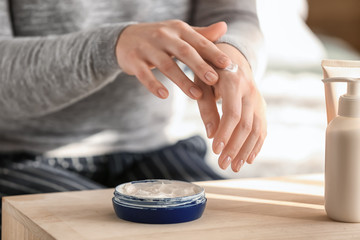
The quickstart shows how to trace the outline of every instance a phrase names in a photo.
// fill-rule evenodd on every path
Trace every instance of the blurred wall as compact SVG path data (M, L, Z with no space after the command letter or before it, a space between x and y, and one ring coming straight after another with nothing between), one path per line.
M338 37L343 39L349 43L354 47L360 52L360 0L308 0L309 8L308 18L307 23L314 32Z

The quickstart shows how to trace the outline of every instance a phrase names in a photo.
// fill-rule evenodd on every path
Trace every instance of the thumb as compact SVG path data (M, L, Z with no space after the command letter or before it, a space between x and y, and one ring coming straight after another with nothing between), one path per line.
M217 23L216 23L206 27L193 27L193 29L197 32L202 35L209 40L213 42L217 41L218 39L226 33L227 29L227 24L224 22L219 22Z

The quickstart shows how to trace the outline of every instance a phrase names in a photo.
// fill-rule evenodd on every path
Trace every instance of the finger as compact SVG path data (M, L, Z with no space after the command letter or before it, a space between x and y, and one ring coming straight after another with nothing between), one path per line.
M190 68L194 73L196 75L203 81L208 85L212 85L216 83L218 79L218 75L216 71L207 63L205 61L193 47L188 43L181 39L177 38L172 38L170 41L174 44L163 46L167 52L176 57Z
M238 154L240 150L243 146L253 128L253 104L243 101L242 113L240 121L234 130L229 141L225 146L226 146L222 152L219 158L219 166L225 170L230 164L230 163L234 164L235 158Z
M231 62L230 58L215 45L215 44L196 32L194 31L195 36L191 36L187 35L183 39L196 49L198 53L201 57L209 62L215 66L222 69L225 68L231 64Z
M225 68L231 64L231 61L229 57L222 51L211 41L202 35L198 32L194 30L193 32L190 32L181 37L192 46L195 48L202 58L206 60L215 66L222 69Z
M259 153L263 145L265 139L267 135L267 126L265 108L266 104L263 98L260 98L260 100L256 106L257 112L260 115L255 114L254 117L256 120L257 121L261 122L261 130L259 138L252 152L246 162L250 164L252 164L255 158Z
M267 134L266 135L266 131L264 128L263 131L258 140L253 150L252 151L252 152L247 160L247 163L252 164L256 157L259 153L262 147Z
M253 137L250 137L253 135L249 135L250 138L246 141L243 147L245 149L242 149L233 161L231 165L232 170L235 172L239 172L241 168L245 163L247 158L248 157L250 152L254 146L254 141ZM255 142L256 144L256 139ZM243 156L245 155L246 157Z
M233 171L238 172L244 163L251 157L251 153L253 152L254 148L259 140L261 131L260 120L255 120L253 124L253 126L252 130L248 136L246 140L242 146L241 149L235 158L232 163L232 167Z
M209 86L202 82L199 78L195 76L194 82L202 89L203 95L197 102L202 120L206 129L207 137L211 139L214 135L216 131L220 121L220 119L218 111L216 104L215 96L214 95L211 86Z
M247 160L245 161L249 164L252 164L254 161L256 157L259 153L261 149L264 142L264 138L259 138L255 146L254 147L253 151L251 152Z
M240 98L233 91L229 91L226 96L222 96L222 106L223 114L220 121L218 130L215 134L212 148L213 148L214 153L218 154L222 152L227 143L231 136L235 128L240 121L242 109L242 100L236 100ZM223 80L227 82L227 79Z
M147 51L143 53L146 60L156 67L166 76L172 81L188 96L193 99L199 99L202 95L202 90L188 78L175 62L172 58L165 53L158 50L154 48L149 47Z
M152 93L156 96L160 98L165 99L167 98L169 94L168 91L163 84L159 82L149 68L147 64L141 61L134 61L134 65L133 63L134 68L133 70L134 74L141 83Z
M214 42L216 41L222 36L226 33L227 29L227 25L226 23L222 21L222 22L215 23L209 26L205 27L192 27L192 28L206 38L212 42Z

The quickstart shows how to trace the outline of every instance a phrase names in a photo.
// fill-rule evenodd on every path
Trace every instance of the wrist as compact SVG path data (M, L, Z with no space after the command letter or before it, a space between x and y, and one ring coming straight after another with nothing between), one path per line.
M237 64L240 68L245 67L245 66L250 68L250 64L242 53L242 52L237 49L237 48L230 44L224 43L217 43L216 46L222 51L231 59L233 63Z

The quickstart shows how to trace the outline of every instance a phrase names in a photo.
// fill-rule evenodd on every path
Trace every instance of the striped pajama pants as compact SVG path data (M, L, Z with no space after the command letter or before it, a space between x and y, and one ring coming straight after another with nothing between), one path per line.
M40 156L35 156L28 154L0 154L0 197L13 195L42 193L107 188L112 188L123 182L146 179L169 179L191 181L198 181L219 179L223 178L215 173L206 163L204 159L206 152L206 144L201 137L196 136L185 140L180 141L174 145L165 147L159 150L146 153L132 153L122 152L100 156L72 158L47 158Z

